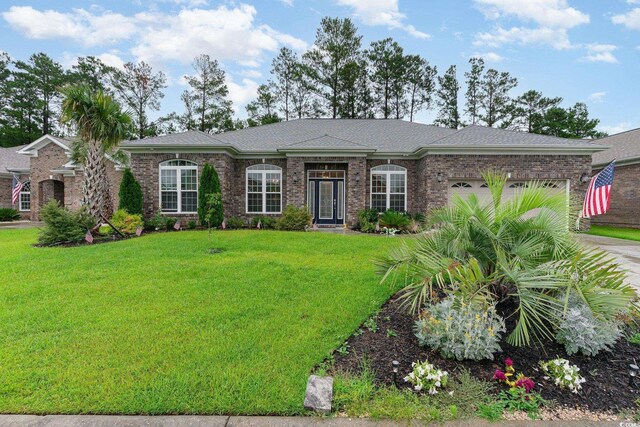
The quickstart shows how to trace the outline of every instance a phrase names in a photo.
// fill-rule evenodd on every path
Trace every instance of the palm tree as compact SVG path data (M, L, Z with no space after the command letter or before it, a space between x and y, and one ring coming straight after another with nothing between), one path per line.
M63 122L76 126L80 140L86 147L86 152L84 164L82 204L86 206L90 215L100 221L103 216L108 217L111 210L111 200L106 175L105 152L111 151L129 134L132 122L130 117L112 97L100 91L95 92L85 85L67 85L60 90L65 97L62 103L62 111L61 118Z
M453 294L465 301L477 301L485 303L500 303L513 308L507 315L515 317L515 326L507 339L512 345L528 345L532 338L549 338L566 310L569 295L574 292L588 305L596 316L606 319L612 318L628 307L635 295L634 289L623 283L624 273L602 252L585 250L575 240L567 225L571 223L564 193L550 191L548 183L534 182L523 188L510 200L504 200L502 194L507 178L502 175L490 172L482 175L492 195L491 201L484 203L472 194L465 199L455 195L448 206L437 210L430 215L429 223L435 230L399 247L388 256L378 261L380 272L395 282L401 278L404 284L403 296L406 306L414 312L443 293Z

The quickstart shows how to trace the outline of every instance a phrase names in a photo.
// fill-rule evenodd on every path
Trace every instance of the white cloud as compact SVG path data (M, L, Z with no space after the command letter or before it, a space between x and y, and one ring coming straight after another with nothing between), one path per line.
M124 69L125 62L120 56L115 53L111 52L107 52L96 56L106 65L120 69Z
M623 25L629 29L634 30L640 30L640 8L635 8L625 14L614 15L611 19L614 24Z
M627 131L636 127L629 122L622 122L617 124L609 125L602 125L598 126L598 130L605 132L610 135L612 135L623 132Z
M256 98L258 88L259 84L253 80L247 78L243 78L240 83L234 82L232 78L227 75L227 86L229 90L229 98L233 103L233 108L236 114L243 115L246 104Z
M258 78L262 77L262 73L260 71L253 69L246 69L248 70L244 70L239 73L246 77L253 78Z
M571 44L568 34L568 30L577 26L589 23L590 19L588 15L570 6L567 0L523 0L519 1L507 0L474 0L477 7L489 20L499 20L505 18L514 18L527 23L531 23L537 25L533 27L514 26L508 29L498 26L494 32L477 33L474 45L487 45L495 47L510 43L527 44L544 44L549 45L558 50L571 48Z
M504 57L494 52L487 52L485 53L476 53L471 56L474 57L479 57L483 58L486 62L493 62L495 63L500 62L504 60Z
M587 54L581 58L583 61L592 62L618 63L618 59L614 56L613 52L617 50L617 46L609 44L598 44L594 43L586 46L587 50Z
M352 8L355 16L361 20L365 25L374 26L385 26L390 29L400 29L417 38L424 39L430 38L429 34L419 31L412 25L403 22L407 16L399 11L398 0L335 0L338 5L345 6Z
M599 103L603 102L605 97L608 93L606 91L603 91L599 92L595 92L589 95L588 98L592 103Z
M280 0L280 2L284 5L289 7L293 7L294 3L294 0Z
M2 17L9 23L12 28L22 33L28 38L41 40L46 39L70 39L88 46L113 44L131 37L136 31L135 20L117 13L107 12L99 14L93 14L83 9L74 9L68 13L62 13L52 10L39 11L29 6L12 6L6 11L2 13Z
M133 43L131 53L139 60L143 60L154 65L169 61L188 63L198 54L205 53L221 61L230 60L245 66L258 67L263 60L265 51L274 52L283 44L302 51L308 46L303 40L275 30L268 25L255 25L256 10L253 6L241 4L233 7L222 5L214 9L194 9L184 8L176 14L156 12L145 12L127 16L107 11L89 11L82 9L74 9L66 14L51 10L40 11L28 6L22 7L14 6L1 15L15 29L32 39L70 39L85 46L102 45L112 45L128 39ZM202 4L198 0L166 0L179 4Z

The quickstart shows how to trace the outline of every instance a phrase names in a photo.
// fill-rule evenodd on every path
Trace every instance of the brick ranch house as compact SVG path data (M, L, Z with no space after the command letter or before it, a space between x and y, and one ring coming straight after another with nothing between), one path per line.
M50 200L55 199L68 208L75 209L80 207L82 195L82 167L74 163L71 158L71 140L49 135L45 135L29 145L0 149L0 207L12 207L20 211L22 219L39 219L39 210ZM117 209L118 199L118 190L124 166L107 158L107 170L109 185L114 205ZM24 185L16 205L11 205L12 183L12 178L15 174Z
M636 228L640 228L640 128L617 134L599 140L596 142L610 148L606 151L595 153L593 157L593 166L594 173L599 171L613 160L616 160L614 175L614 181L611 191L611 204L609 213L592 218L592 224Z
M591 171L592 155L606 148L590 141L574 140L475 126L457 130L397 120L369 119L302 119L213 135L195 131L124 142L120 147L130 154L130 168L142 186L146 218L158 212L185 220L196 218L199 175L205 162L213 164L219 174L226 217L237 216L245 219L266 215L278 216L286 205L307 206L319 225L355 225L358 210L367 208L422 212L445 205L452 194L475 194L488 199L489 194L481 179L481 171L491 169L506 173L510 179L504 193L509 196L530 180L546 180L554 191L562 191L566 194L584 194ZM39 218L39 208L51 198L63 201L65 206L76 208L80 205L82 169L70 161L69 141L47 135L16 151L28 160L20 170L11 166L2 178L0 204L7 207L10 196L11 173L20 172L23 179L30 176L30 203L21 204L26 217ZM116 198L123 165L112 163L109 172L112 194Z
M205 162L213 163L220 177L225 215L247 219L262 215L279 215L286 205L307 206L319 225L354 225L360 209L372 208L382 211L389 209L412 212L424 212L446 204L453 193L467 194L473 192L487 199L489 193L481 178L481 171L491 169L504 172L510 178L504 193L508 196L531 180L548 180L550 188L568 194L584 194L591 171L592 154L605 148L590 141L565 139L477 126L456 130L397 120L369 119L301 119L213 135L195 131L126 142L121 145L130 155L131 169L143 188L145 217L158 211L184 219L194 218L197 205L198 176Z

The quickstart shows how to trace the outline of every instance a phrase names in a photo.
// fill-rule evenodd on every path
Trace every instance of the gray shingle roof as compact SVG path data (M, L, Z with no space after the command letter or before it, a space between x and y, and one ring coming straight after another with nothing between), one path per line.
M578 148L596 148L600 145L591 141L576 139L569 139L509 130L474 125L470 125L429 145L432 146L503 146L508 147L521 146L525 147L534 146L553 147L561 148L565 147Z
M345 150L349 148L368 148L377 153L405 153L410 154L423 147L475 147L479 146L494 147L529 147L591 149L598 151L598 145L588 141L552 137L478 126L471 126L458 130L400 120L384 119L301 119L255 127L213 135L200 132L188 132L126 142L122 147L147 147L151 145L231 147L243 153L285 151L289 148L308 149L321 148L326 149L333 148Z
M17 152L27 146L22 144L21 146L9 147L8 148L0 147L0 173L8 173L10 169L28 169L30 166L30 161L29 157L17 153Z
M619 162L640 159L640 128L616 134L597 140L598 144L609 146L611 149L593 154L593 165L599 165L610 163L614 158Z

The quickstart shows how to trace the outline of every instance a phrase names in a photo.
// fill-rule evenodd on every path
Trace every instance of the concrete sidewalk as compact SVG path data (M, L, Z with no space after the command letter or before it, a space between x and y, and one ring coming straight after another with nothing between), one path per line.
M98 415L48 415L44 416L26 415L0 415L0 427L99 427L135 427L139 426L152 427L289 427L392 427L423 426L428 424L420 421L378 421L366 419L304 417L283 417L205 416L120 416ZM559 427L572 427L619 426L625 424L618 421L607 422L582 420L574 421L507 421L495 423L475 419L463 421L431 424L446 427L480 427L503 426L530 427L552 426ZM634 423L625 423L630 426Z
M601 236L582 234L578 236L579 240L587 245L597 247L609 253L620 263L621 267L627 271L628 279L628 283L635 287L640 292L640 242Z

